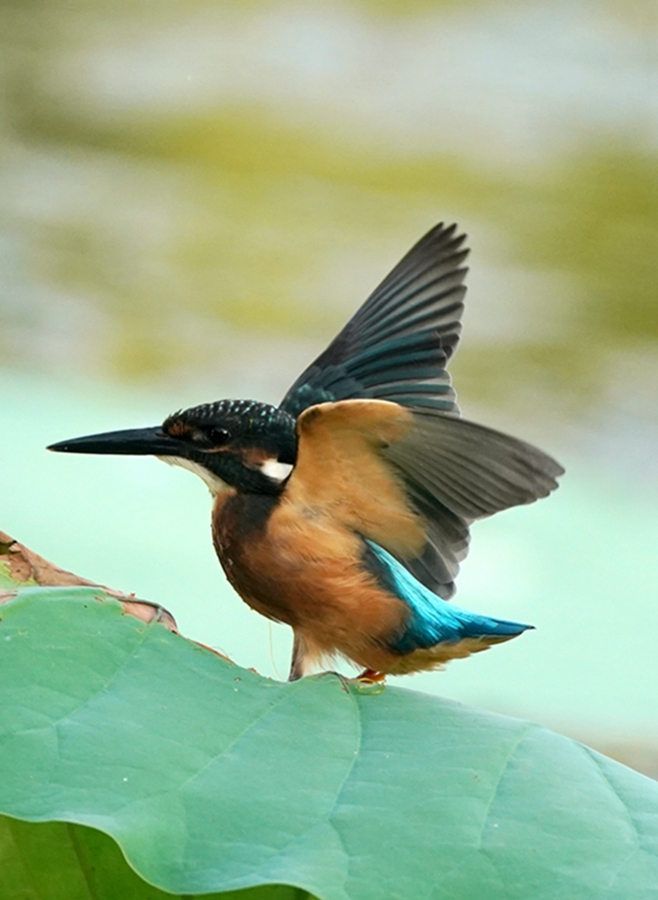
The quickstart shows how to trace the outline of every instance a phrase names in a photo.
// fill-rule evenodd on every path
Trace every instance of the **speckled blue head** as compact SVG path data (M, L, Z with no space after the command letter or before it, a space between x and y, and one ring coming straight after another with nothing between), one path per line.
M222 483L242 490L270 493L278 492L296 459L295 421L292 416L271 405L250 400L225 399L179 411L168 417L162 425L162 433L177 444L175 453L159 454L164 461L190 468L202 477L213 493L221 493Z
M179 411L168 417L162 425L163 432L172 437L183 440L200 449L214 450L228 446L246 448L257 448L282 463L294 464L296 455L295 420L291 415L272 405L251 400L235 399L225 399Z

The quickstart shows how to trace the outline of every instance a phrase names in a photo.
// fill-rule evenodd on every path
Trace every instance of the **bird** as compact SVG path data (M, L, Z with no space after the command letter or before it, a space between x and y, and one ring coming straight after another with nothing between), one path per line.
M216 554L230 584L252 609L293 629L293 645L289 681L295 681L340 658L363 670L358 677L366 682L441 668L452 659L462 658L518 636L533 626L471 612L450 603L459 567L468 552L471 523L508 508L548 496L565 470L558 462L531 444L462 418L447 367L459 341L466 288L466 235L440 222L419 240L378 286L329 345L297 379L277 406L248 399L224 399L177 411L153 427L84 436L51 444L48 450L73 453L151 455L199 474L213 495L212 536Z

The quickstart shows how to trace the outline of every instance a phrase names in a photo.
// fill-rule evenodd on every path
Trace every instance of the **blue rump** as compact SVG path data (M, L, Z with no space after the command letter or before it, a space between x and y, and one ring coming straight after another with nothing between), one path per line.
M403 633L396 636L389 646L391 650L402 655L410 653L417 649L426 649L445 642L455 643L465 638L489 637L494 638L514 637L535 626L487 617L462 609L440 598L419 582L388 552L373 542L366 540L367 548L363 561L367 569L375 576L382 587L409 605L411 613Z

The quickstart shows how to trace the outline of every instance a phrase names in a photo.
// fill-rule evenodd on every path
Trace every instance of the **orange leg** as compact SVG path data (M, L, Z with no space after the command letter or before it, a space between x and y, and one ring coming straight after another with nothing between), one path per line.
M378 684L382 686L374 692L377 693L384 689L384 684L386 676L384 673L379 673L372 669L367 669L355 678L351 678L335 671L327 671L320 673L323 676L331 675L337 677L343 690L348 693L350 686L358 688L367 688Z
M367 668L357 676L356 681L361 683L372 684L384 682L386 677L386 673L381 673L369 668Z

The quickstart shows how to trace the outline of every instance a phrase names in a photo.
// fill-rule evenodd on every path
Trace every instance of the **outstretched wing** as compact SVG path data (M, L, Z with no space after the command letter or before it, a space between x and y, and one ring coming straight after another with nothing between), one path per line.
M347 528L380 545L400 560L417 579L446 599L454 593L454 578L467 551L470 522L512 506L533 502L557 487L556 477L564 472L560 465L535 447L484 427L428 409L410 409L391 402L372 400L352 400L315 405L298 417L298 458L284 493L290 501L331 516Z
M455 235L456 225L445 227L440 223L419 241L376 289L324 352L307 368L290 389L280 404L281 408L295 417L312 405L328 401L357 398L385 399L409 406L421 406L438 409L446 413L457 413L456 397L445 367L458 342L466 288L463 283L467 269L460 267L469 251L461 248L466 235Z
M382 454L404 480L412 505L424 518L427 524L427 542L423 552L417 559L404 561L407 568L418 580L446 599L455 594L454 580L468 551L469 525L474 521L511 507L531 503L546 496L558 486L556 480L564 471L561 465L539 449L525 442L472 422L442 415L435 410L413 410L414 426L403 439L382 449Z

